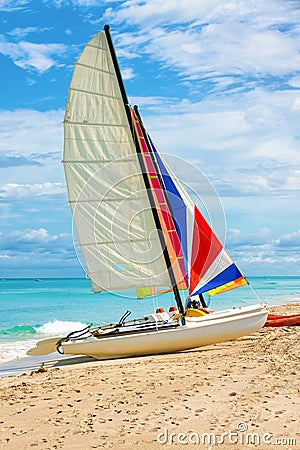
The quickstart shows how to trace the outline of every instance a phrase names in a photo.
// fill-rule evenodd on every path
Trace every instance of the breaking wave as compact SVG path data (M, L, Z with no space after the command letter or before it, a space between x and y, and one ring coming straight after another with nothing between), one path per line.
M55 321L44 323L46 324L29 325L23 324L0 330L0 364L8 361L25 357L28 350L35 345L38 341L48 337L61 336L65 336L71 332L83 329L88 324L80 322L64 321L54 320Z

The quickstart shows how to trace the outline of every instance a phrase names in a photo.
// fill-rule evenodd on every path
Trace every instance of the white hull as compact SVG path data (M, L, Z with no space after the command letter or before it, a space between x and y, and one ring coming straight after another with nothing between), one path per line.
M83 339L71 340L62 344L62 347L65 354L71 354L86 355L101 359L119 358L124 357L166 353L170 353L180 351L187 350L220 342L231 340L257 331L263 326L266 320L268 312L265 306L259 305L254 306L238 308L208 314L199 318L191 317L186 319L186 324L177 328L151 331L97 338L93 336Z

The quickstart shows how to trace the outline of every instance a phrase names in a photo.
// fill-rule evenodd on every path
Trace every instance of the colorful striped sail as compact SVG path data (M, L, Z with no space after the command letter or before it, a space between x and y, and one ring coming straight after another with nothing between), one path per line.
M132 117L141 152L143 156L147 174L155 203L161 226L161 230L164 236L164 241L166 245L171 262L173 271L178 288L183 289L187 289L188 286L187 281L186 270L179 237L169 206L164 190L161 184L155 161L152 154L145 141L140 122L134 111L132 110Z
M192 296L206 292L211 292L215 289L219 288L219 292L224 291L230 282L231 284L231 289L243 285L237 281L244 277L225 249L195 204L182 184L168 165L153 142L150 140L164 183L167 189L177 231L179 237L184 258L185 266L189 287L189 294Z
M243 286L248 284L248 281L244 278L246 277L240 277L240 278L213 289L209 291L208 292L209 296L212 296L229 291L236 288Z

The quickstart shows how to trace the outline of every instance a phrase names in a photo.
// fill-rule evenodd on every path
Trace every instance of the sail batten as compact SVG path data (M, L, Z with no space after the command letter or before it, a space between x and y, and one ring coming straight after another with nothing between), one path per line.
M93 37L92 41L91 41L87 44L86 45L85 49L89 48L93 48L97 50L100 50L104 52L109 52L109 49L105 46L97 45L93 45L92 42L94 42L95 37L94 39ZM96 34L96 39L98 35L99 37L99 32L97 36ZM78 63L79 62L75 63L78 64ZM100 33L102 33L101 31Z
M75 88L71 88L70 91L83 93L88 95L99 96L102 98L107 98L121 100L121 98L113 96L114 95L103 95L94 91L83 90L81 89ZM104 72L102 71L98 71L102 73Z
M108 241L110 240L104 240L102 241L96 241L92 243L83 243L82 242L81 247L85 247L97 245L101 245L114 244L114 240ZM132 242L138 243L142 243L145 241L142 239L131 239ZM119 243L122 244L129 242L126 240L123 241L119 240Z
M95 122L88 123L89 126L100 127L117 128L122 128L127 127L127 126L126 122L122 123L107 123L101 122L98 123L94 121ZM69 124L67 125L80 125L84 126L87 125L87 121L84 120L79 122L80 121L72 121L66 118L65 118L64 122L67 123Z
M111 75L113 76L115 75L114 72L108 71L110 70L105 70L98 68L93 67L93 66L77 62L75 65L75 66L79 66L84 67L90 69L92 69L97 72L98 71L102 73L106 73Z

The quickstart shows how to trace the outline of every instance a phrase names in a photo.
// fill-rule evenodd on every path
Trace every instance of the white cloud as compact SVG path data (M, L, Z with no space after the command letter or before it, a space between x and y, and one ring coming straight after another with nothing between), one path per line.
M141 107L141 113L149 130L163 152L174 154L194 162L212 181L235 215L230 226L237 228L228 232L228 242L240 260L246 255L248 266L252 268L289 264L298 257L294 250L298 237L294 224L299 222L299 209L297 203L300 194L299 169L300 164L299 141L300 103L299 86L300 20L298 3L267 0L263 2L202 0L167 0L130 0L117 2L89 0L42 0L48 7L76 6L76 10L93 28L96 24L94 11L85 8L95 6L102 12L104 7L108 7L101 21L108 20L112 25L112 33L125 79L136 79L142 86L141 94L153 91L142 85L143 73L138 70L140 64L147 72L144 79L157 76L158 96L134 99ZM50 205L52 196L63 196L64 188L63 170L60 162L63 144L62 127L63 111L37 111L24 109L15 111L0 111L0 128L1 150L6 157L7 169L1 169L2 202L17 218L9 219L16 229L27 228L31 214L22 210L18 198L24 199L29 212L30 200L35 199L34 208ZM26 70L44 73L52 67L63 62L65 47L58 44L33 44L24 36L40 30L29 26L14 29L1 40L2 51L18 65ZM58 243L58 232L49 233L39 214L39 222L31 225L34 230L27 230L27 243L35 239ZM0 1L0 8L24 7L29 1ZM62 30L75 38L76 24ZM49 215L42 218L49 225L53 209L49 206ZM259 231L247 234L245 230L252 230L254 221ZM180 80L177 93L173 83L178 75ZM34 75L28 73L28 83L34 83ZM36 85L30 91L39 90L39 76ZM69 49L68 58L75 49L75 45ZM131 93L138 87L132 82ZM174 97L165 98L168 92ZM6 250L3 255L11 256Z
M82 274L76 259L71 234L62 233L56 234L51 234L45 227L40 228L29 228L22 231L16 231L10 232L5 235L0 235L0 259L2 276L15 276L21 273L25 276L36 276L36 272L44 276L49 276L49 274L57 275L58 267L60 275L71 273L76 276Z
M11 232L4 236L0 236L0 249L9 250L3 255L10 256L19 255L24 252L44 252L47 248L50 254L58 251L62 253L69 251L73 251L72 239L70 234L65 233L55 234L50 234L48 230L44 228L37 229L26 229L22 231L17 230Z
M262 228L256 233L249 233L243 232L238 229L229 229L227 235L227 244L230 246L237 246L245 245L250 246L265 245L267 241L269 241L272 236L271 230L267 228Z
M116 34L117 53L123 56L127 51L127 57L146 54L151 56L152 60L161 63L164 71L167 66L180 75L190 90L190 97L195 101L172 99L145 99L139 98L137 102L146 108L146 113L140 108L146 124L162 151L174 153L192 160L202 159L199 167L207 173L222 194L236 196L299 196L299 167L300 161L298 128L300 120L299 68L300 64L300 10L294 2L282 4L279 0L269 0L255 4L242 0L237 2L197 1L190 0L161 2L157 0L130 0L114 9L107 9L106 16L113 23L126 23L134 26L130 32Z
M75 5L84 6L99 6L99 1L97 0L73 0L73 2ZM105 0L107 1L109 0Z
M300 76L296 77L295 77L289 80L288 84L293 87L300 88Z
M31 86L35 85L37 81L31 78L27 77L26 80L27 85L30 86Z
M65 194L66 187L60 183L45 182L41 184L23 184L11 183L4 185L0 188L0 199L4 199L8 200L25 199L33 200L39 197L50 196Z
M294 2L284 3L278 0L270 0L254 4L244 0L229 2L187 0L162 2L158 0L145 1L129 0L116 9L108 8L104 17L112 22L134 24L136 28L131 32L117 35L118 49L126 49L130 41L130 51L140 55L145 52L154 60L177 71L185 79L190 81L191 88L195 89L195 80L211 80L218 90L227 86L232 88L231 83L239 84L239 89L249 89L254 83L260 85L267 79L269 85L276 81L270 78L275 75L295 77L300 65L300 29L298 25L300 18L300 10ZM229 77L226 81L224 76Z
M3 11L10 12L21 9L30 2L28 1L30 0L0 0L0 12L1 10Z
M259 253L258 255L254 256L244 257L243 259L246 263L250 263L253 264L253 268L256 264L262 265L265 264L271 265L269 266L287 263L292 263L292 264L300 261L300 256L275 256L271 257L266 255L267 254ZM281 274L290 274L290 270L291 269L288 267L282 268Z
M249 195L260 196L264 194L276 196L299 196L300 189L299 174L300 159L298 133L298 125L300 121L300 111L292 109L297 92L290 90L271 93L261 88L252 92L236 94L229 97L218 95L193 103L187 100L165 99L157 97L153 99L134 98L141 106L141 112L147 127L155 141L163 152L170 153L192 160L201 160L197 166L207 174L219 192L224 195L242 196Z
M300 96L296 97L294 102L292 106L292 111L299 111L300 109Z
M24 37L31 33L40 33L44 31L49 30L49 28L45 28L29 27L20 28L22 27L17 27L8 33L8 35L13 36L19 38Z
M22 243L25 244L29 243L34 244L39 244L43 245L44 244L51 243L64 240L70 238L70 235L65 233L61 233L57 235L53 235L49 234L48 230L44 228L37 229L27 229L23 231L15 231L11 233L8 237L8 239L15 239L19 247Z
M162 2L159 0L143 1L145 0L130 0L123 3L120 8L113 12L113 10L109 10L108 13L110 18L115 18L118 20L125 20L131 23L141 24L150 28L154 25L165 23L179 23L193 21L199 16L206 17L212 15L212 12L220 8L218 0L210 0L210 2L193 0L183 0L179 2L176 0L169 0L166 2Z
M23 185L27 186L26 191L30 195L30 186L35 185L37 189L31 193L36 195L39 189L38 186L43 186L46 182L53 183L64 183L64 177L63 168L61 162L63 151L63 128L62 123L64 114L63 110L39 112L41 111L22 109L24 110L6 111L0 111L0 139L1 143L0 164L0 174L1 180L0 187L6 185ZM2 155L2 162L6 162L6 166L10 164L9 171L1 167L1 153ZM25 163L30 166L30 170L24 170ZM9 193L13 192L11 187Z
M27 156L33 153L47 153L50 151L55 151L62 149L63 139L63 129L62 124L64 113L62 110L52 110L44 112L28 109L20 109L13 111L0 111L0 129L1 151L9 153L23 154Z
M125 80L129 80L135 77L135 75L132 69L130 68L126 68L128 69L123 69L122 72L122 78Z
M47 44L39 44L26 41L21 41L17 43L7 41L4 37L0 35L0 53L10 58L14 63L16 65L26 70L34 70L40 73L46 72L48 70L52 67L57 65L58 56L60 56L65 52L67 47L62 44L55 44L51 43Z
M297 247L299 252L300 242L300 230L296 230L298 231L292 233L281 236L276 242L276 244L277 242L279 247L291 247L295 248Z
M47 242L55 240L57 240L57 236L50 236L47 230L43 228L41 228L36 230L36 229L27 230L23 232L16 231L12 233L12 236L18 239L19 241L28 242L34 241L39 242Z
M53 5L58 8L59 8L63 7L71 5L70 6L89 7L99 7L99 0L43 0L47 3ZM108 3L112 0L104 0L104 3L108 2Z
M10 256L5 254L0 254L0 259L5 260L5 259L8 260L14 259Z
M230 169L223 173L212 174L211 177L214 184L219 193L223 196L237 197L240 196L267 197L299 198L300 189L299 168L297 164L290 163L280 164L280 162L274 162L270 164L261 163L260 165L248 167L247 169L240 168Z
M208 175L221 195L249 195L260 196L265 193L276 196L299 195L300 184L299 170L300 158L298 138L298 125L300 121L300 111L293 108L297 91L289 90L270 93L262 88L251 92L232 95L230 97L218 95L192 103L187 99L156 97L137 97L131 100L141 106L141 113L148 129L162 151L199 162L198 167ZM10 160L26 158L43 164L42 156L54 155L43 167L31 168L30 173L15 169L13 178L8 179L8 173L3 173L2 183L7 184L42 185L45 180L63 182L63 171L60 163L63 145L63 110L42 112L31 110L0 111L0 134L2 149Z
M300 230L274 239L272 230L264 228L254 233L249 233L243 232L238 229L232 229L228 231L228 248L232 257L239 265L244 273L251 275L269 274L270 275L278 273L282 275L300 274L299 267L294 265L300 262L299 250L300 242Z

